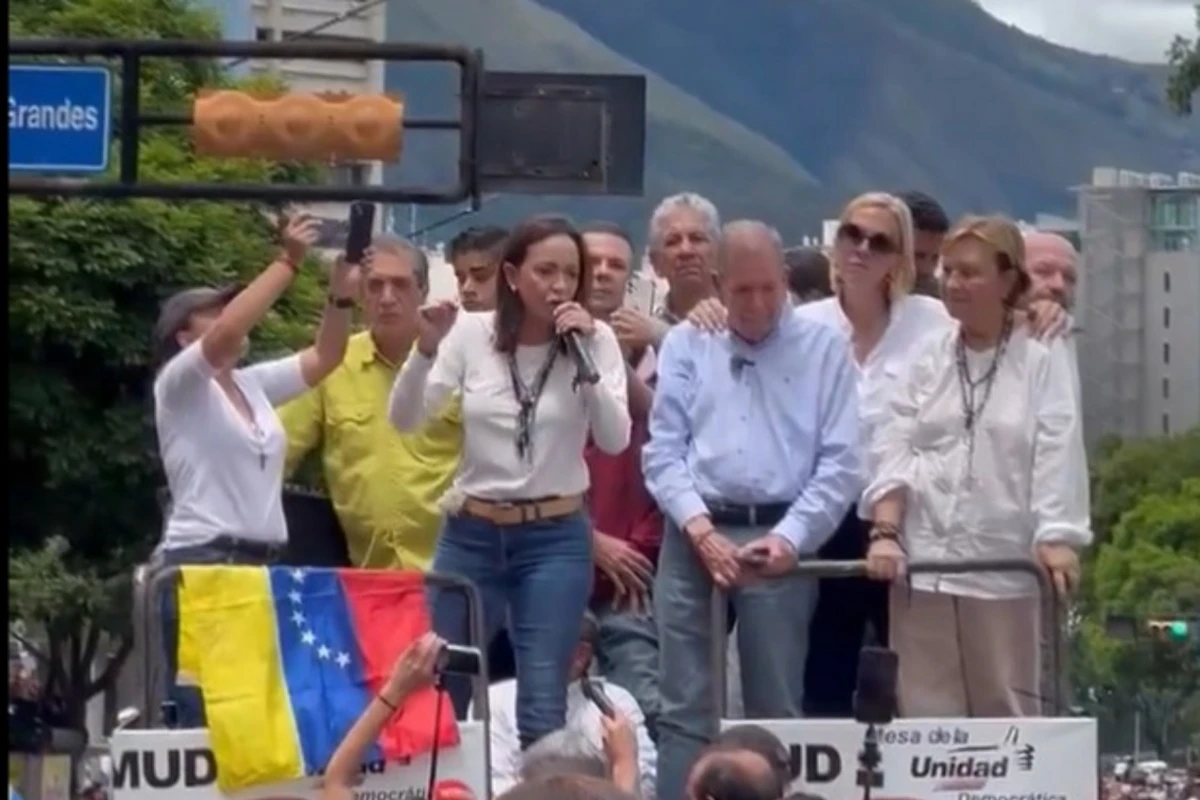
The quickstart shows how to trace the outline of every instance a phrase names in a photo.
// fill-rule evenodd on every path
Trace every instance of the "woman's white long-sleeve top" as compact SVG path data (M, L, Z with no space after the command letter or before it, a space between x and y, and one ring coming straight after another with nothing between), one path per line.
M1081 548L1092 541L1089 513L1088 472L1070 353L1064 341L1038 342L1018 325L1001 357L990 397L977 421L972 449L957 367L958 324L924 339L892 394L889 413L874 438L872 463L877 465L863 500L866 510L897 486L906 488L905 545L910 561L948 561L1031 558L1036 544L1058 542ZM911 575L913 588L981 598L1009 598L1037 593L1035 578L1024 573L986 573L955 575L926 573ZM971 376L985 374L994 352L966 351Z
M432 361L414 350L400 369L389 399L389 418L400 431L414 431L455 397L461 397L465 442L454 487L458 494L491 500L525 500L584 493L590 482L583 451L589 435L603 452L619 453L629 445L631 424L628 409L625 363L616 336L607 324L597 321L594 334L584 339L601 379L595 384L575 387L576 368L570 356L561 352L556 358L539 401L532 429L532 459L519 458L515 446L519 406L507 358L494 347L494 312L461 313ZM531 386L551 347L560 347L556 340L542 345L516 347L516 367L524 384Z

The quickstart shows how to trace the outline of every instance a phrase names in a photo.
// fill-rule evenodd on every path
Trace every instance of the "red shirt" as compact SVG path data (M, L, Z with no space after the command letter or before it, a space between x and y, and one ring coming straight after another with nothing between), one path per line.
M619 455L610 455L601 451L589 440L584 453L590 475L589 506L593 528L628 543L655 564L657 560L663 532L663 518L645 485L641 467L641 450L648 437L648 420L636 416L632 419L630 446ZM593 603L611 601L615 589L606 575L596 570L592 599Z

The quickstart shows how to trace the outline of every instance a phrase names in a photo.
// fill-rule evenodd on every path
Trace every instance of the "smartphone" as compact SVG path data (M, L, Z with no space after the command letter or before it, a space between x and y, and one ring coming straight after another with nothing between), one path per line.
M631 277L627 285L624 307L648 316L654 312L656 298L657 286L653 278L646 275L637 274Z
M345 261L350 264L361 264L367 249L370 245L373 235L375 212L375 204L363 201L356 201L351 205L349 213L349 225L345 248Z
M615 708L611 700L604 691L600 684L586 677L581 679L581 689L586 699L593 703L604 716L610 719L614 718L616 714Z

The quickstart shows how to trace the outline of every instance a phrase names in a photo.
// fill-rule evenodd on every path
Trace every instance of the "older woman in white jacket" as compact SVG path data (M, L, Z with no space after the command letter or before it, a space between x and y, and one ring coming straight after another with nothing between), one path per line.
M1062 340L1038 341L1014 320L1014 305L1028 288L1022 237L1016 226L1001 217L966 218L948 237L942 253L946 306L958 324L934 333L920 345L892 395L890 412L873 443L875 471L862 503L871 526L867 568L874 578L891 581L891 645L900 657L900 710L904 716L1026 716L1038 713L1040 664L1038 586L1028 574L982 573L956 575L916 574L901 582L907 560L1037 559L1049 573L1058 592L1065 594L1079 579L1078 551L1091 542L1086 461L1069 355Z

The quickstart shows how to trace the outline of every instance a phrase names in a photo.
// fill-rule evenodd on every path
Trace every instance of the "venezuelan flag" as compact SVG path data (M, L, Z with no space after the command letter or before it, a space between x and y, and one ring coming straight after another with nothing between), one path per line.
M399 654L430 628L421 573L414 572L264 567L182 567L179 591L180 665L195 676L203 694L219 788L225 792L320 774L347 732L384 685ZM458 732L449 698L443 700L441 718L435 720L436 691L432 687L407 699L366 756L366 760L401 760L432 749L435 734L441 747L458 745Z

